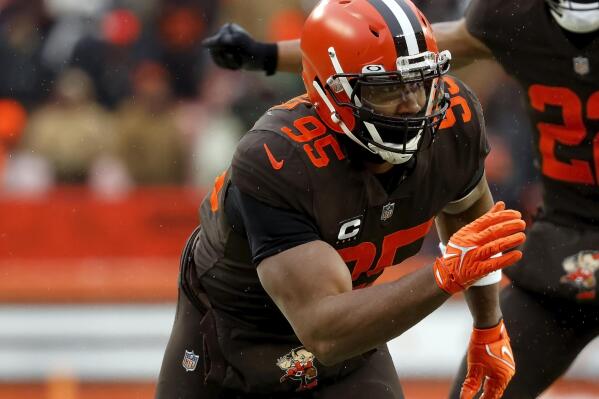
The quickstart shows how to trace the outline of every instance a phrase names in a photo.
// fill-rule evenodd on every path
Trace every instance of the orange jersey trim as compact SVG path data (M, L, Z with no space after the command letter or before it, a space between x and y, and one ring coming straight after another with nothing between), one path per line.
M225 170L224 172L215 179L214 187L211 194L210 199L211 208L212 212L216 212L219 208L219 205L218 196L223 186L227 171Z
M310 102L306 92L306 94L301 95L291 99L288 101L284 103L275 106L270 109L281 109L292 110L301 104L309 104Z

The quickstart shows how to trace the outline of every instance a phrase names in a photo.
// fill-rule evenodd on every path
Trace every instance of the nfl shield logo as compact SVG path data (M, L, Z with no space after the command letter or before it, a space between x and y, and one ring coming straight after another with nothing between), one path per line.
M186 349L184 357L182 361L182 365L185 369L187 371L194 371L196 368L198 362L199 356L200 355L195 355L193 351L187 351Z
M588 58L582 56L578 56L578 57L573 58L573 67L575 72L580 75L585 75L589 73L590 71L590 66Z
M394 207L395 203L389 203L385 205L384 205L382 209L381 220L383 222L387 221L388 219L392 217L394 211Z

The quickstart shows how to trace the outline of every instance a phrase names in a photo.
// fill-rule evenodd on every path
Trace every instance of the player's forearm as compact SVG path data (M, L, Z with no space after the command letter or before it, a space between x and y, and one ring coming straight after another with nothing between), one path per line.
M277 42L277 55L278 53L276 70L285 72L300 73L302 69L302 61L300 45L300 39L295 39L293 40L283 41Z
M471 313L473 318L473 323L475 328L488 328L497 325L501 319L502 315L499 303L499 283L483 286L473 286L464 292Z
M433 30L439 50L449 50L452 55L451 68L459 68L468 65L477 59L484 59L493 57L491 51L481 42L470 34L467 30L465 20L442 22L433 24Z
M320 300L307 312L296 332L306 347L314 352L318 360L325 364L334 364L363 353L380 345L401 334L417 323L447 300L450 296L439 288L435 282L431 268L425 267L404 277L397 281L327 297Z
M459 201L449 205L446 209L453 213L442 212L441 212L436 219L437 232L442 243L446 245L451 236L466 224L487 212L493 205L493 199L484 174L480 181L470 194ZM464 292L473 318L475 327L484 328L490 326L496 325L501 317L498 298L499 288L498 283L486 286L473 286ZM469 199L472 195L477 199L473 202ZM465 210L460 210L459 206L464 206ZM454 213L453 211L457 209L461 211Z

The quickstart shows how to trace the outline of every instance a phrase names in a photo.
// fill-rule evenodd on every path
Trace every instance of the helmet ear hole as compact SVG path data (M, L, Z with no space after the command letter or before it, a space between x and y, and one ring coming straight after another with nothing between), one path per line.
M371 25L370 27L369 25L369 29L370 31L374 36L378 38L380 34L378 30Z

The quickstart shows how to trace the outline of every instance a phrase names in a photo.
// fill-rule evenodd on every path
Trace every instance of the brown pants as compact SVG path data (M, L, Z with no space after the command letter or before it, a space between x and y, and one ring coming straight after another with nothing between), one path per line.
M402 399L403 395L393 363L386 346L379 348L358 368L342 378L318 381L317 385L303 391L270 393L262 391L258 393L232 390L223 386L222 381L232 372L219 354L217 359L212 358L215 354L210 348L214 344L213 337L206 336L217 333L208 325L206 314L202 314L188 299L184 292L180 291L176 317L170 339L166 349L158 381L156 399L239 398L338 398L357 399L366 398L389 399ZM297 368L292 378L286 378L283 370L278 371L277 378L284 379L297 390L309 386L315 380L311 377L318 372L319 366L316 362L313 368L305 368L302 376L297 376L302 370ZM249 356L246 367L249 375L255 374L256 363ZM260 381L252 381L251 386L261 386ZM264 381L264 387L273 382ZM281 380L275 380L274 384L279 384Z
M199 300L190 287L199 287L194 278L193 261L190 256L194 235L192 235L182 255L180 286L175 321L165 353L158 381L156 399L239 398L329 398L359 399L366 398L389 399L403 399L401 387L391 358L385 344L367 354L332 367L321 365L301 344L296 336L284 337L251 330L233 321L221 312L212 309L206 297Z

